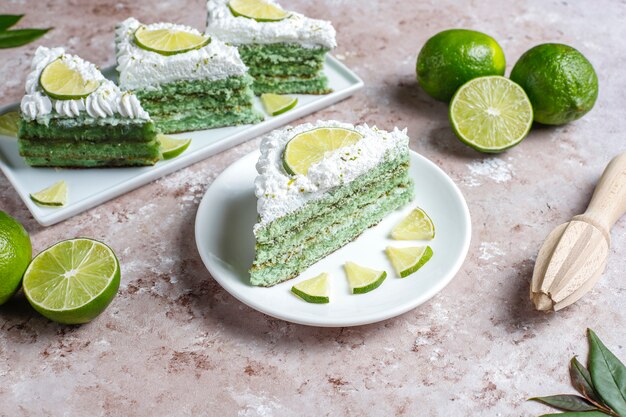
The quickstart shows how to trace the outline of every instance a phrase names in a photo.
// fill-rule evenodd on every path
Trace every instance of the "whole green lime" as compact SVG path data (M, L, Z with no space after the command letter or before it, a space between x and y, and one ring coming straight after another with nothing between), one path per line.
M592 109L598 96L598 78L592 65L579 51L572 47L562 44L548 43L535 46L522 55L513 68L510 78L521 86L526 92L532 104L534 113L534 120L539 123L551 125L561 125L580 118Z
M462 29L451 29L439 33L429 39L422 48L418 56L416 65L417 79L424 90L433 98L443 101L449 101L460 86L473 79L481 76L504 75L506 63L504 54L500 46L492 37L480 32Z
M32 254L32 248L30 238L28 234L21 224L1 210L0 212L0 305L4 304L18 289L25 271L30 262Z

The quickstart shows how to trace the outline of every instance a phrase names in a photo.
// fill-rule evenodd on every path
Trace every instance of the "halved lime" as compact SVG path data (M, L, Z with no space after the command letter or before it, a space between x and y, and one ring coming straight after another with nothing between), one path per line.
M11 111L0 115L0 135L15 137L17 136L18 128L18 122L20 118L18 111Z
M430 246L421 246L417 247L407 247L401 248L391 247L387 247L386 252L395 270L399 276L403 278L408 276L420 269L432 256L433 252Z
M253 19L259 22L269 22L282 20L290 16L290 13L277 6L262 0L232 0L227 4L233 15Z
M360 294L369 292L379 287L385 279L387 275L385 271L381 271L361 266L353 262L347 262L344 266L349 283L353 294Z
M120 283L120 265L112 249L103 243L95 240L84 238L78 238L60 242L45 250L35 257L24 274L23 283L24 293L34 309L49 319L64 324L79 324L89 322L105 310L116 294Z
M158 141L159 139L162 156L164 160L171 159L176 157L183 153L189 146L191 142L191 139L176 139L160 133L157 137Z
M432 240L435 235L435 228L432 221L425 211L418 207L416 207L399 223L392 229L391 237L396 240Z
M526 137L532 125L533 119L533 112L531 104L524 90L516 83L506 78L499 76L488 76L473 79L461 86L452 99L449 110L449 116L454 132L460 140L478 151L490 153L496 153L501 152L518 144Z
M298 99L287 95L283 95L268 93L263 93L260 98L262 102L267 113L273 116L276 116L286 112L296 106Z
M172 55L186 52L200 48L210 43L210 37L191 33L186 31L162 28L152 30L142 26L136 30L134 35L136 44L141 48L150 51L158 53L162 55Z
M36 203L43 206L62 206L67 203L68 195L68 190L67 185L65 181L61 180L51 186L44 189L38 192L30 194L30 198Z
M288 142L283 153L283 165L288 174L295 175L299 174L306 175L310 166L322 160L328 152L332 152L338 149L352 145L362 139L363 136L358 132L353 130L337 127L326 127L322 128L318 128L303 132L297 135Z
M46 66L41 73L39 81L41 87L50 97L61 100L67 100L85 98L99 87L100 83L98 80L85 80L78 70L70 68L61 57Z
M329 303L329 273L323 273L315 277L301 282L295 285L291 289L290 291L305 301L318 304Z

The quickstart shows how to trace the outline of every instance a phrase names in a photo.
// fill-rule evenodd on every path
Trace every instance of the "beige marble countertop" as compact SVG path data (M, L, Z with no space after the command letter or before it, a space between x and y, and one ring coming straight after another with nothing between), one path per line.
M47 229L37 225L5 177L0 174L0 209L18 218L31 233L35 253L61 239L88 235L109 243L119 255L123 271L120 292L108 309L92 323L78 327L58 326L35 313L21 295L0 308L0 416L304 416L535 416L549 409L525 400L530 396L570 392L566 364L573 354L586 355L585 328L593 327L618 356L626 360L626 218L616 223L607 271L595 290L574 306L556 315L534 313L526 297L537 250L550 229L583 211L601 171L611 157L626 150L626 74L626 1L572 1L400 1L296 0L287 7L333 21L339 33L336 55L365 79L366 87L352 98L307 117L373 123L383 128L408 127L412 148L439 164L461 187L472 213L473 233L469 256L454 281L431 301L399 317L365 327L328 329L305 327L270 318L239 303L213 280L200 261L192 236L195 213L204 191L224 168L259 145L257 138ZM417 52L428 37L448 27L474 28L491 34L502 44L510 65L530 46L549 41L565 42L583 51L598 71L601 92L594 111L575 123L557 128L535 128L523 144L504 154L485 157L459 143L449 128L446 105L431 100L416 85L414 69ZM56 27L38 44L61 45L103 66L114 63L113 25L131 15L145 21L166 20L204 27L203 0L172 0L137 2L122 0L11 0L0 3L0 13L27 13L22 26ZM0 52L0 96L4 105L19 99L35 45Z

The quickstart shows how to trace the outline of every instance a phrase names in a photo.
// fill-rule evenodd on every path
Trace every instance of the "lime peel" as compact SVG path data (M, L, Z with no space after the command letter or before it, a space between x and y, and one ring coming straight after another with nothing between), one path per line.
M141 26L135 31L134 36L135 42L140 48L167 56L183 53L201 48L210 43L211 39L210 37L196 34L181 30L163 28L151 30L146 28L145 26Z
M39 80L40 85L47 95L55 99L62 100L68 100L85 98L95 91L100 85L100 81L96 80L85 80L79 71L71 68L67 65L62 57L53 61L46 66L41 73Z
M323 273L311 279L305 280L291 287L291 292L303 300L310 303L322 304L329 303L329 273Z
M191 138L179 139L173 138L166 135L160 134L156 136L159 141L161 150L162 158L165 160L171 159L176 157L183 153L191 144Z
M363 294L372 291L380 286L386 278L387 274L386 271L381 271L365 267L352 262L346 262L344 266L351 290L353 294Z
M236 17L242 17L252 19L261 22L272 22L284 20L290 16L290 13L275 5L266 2L262 0L229 0L228 6L232 14Z
M414 273L418 270L432 258L433 252L430 246L398 248L389 246L386 250L386 252L397 274L402 278L404 278Z
M286 95L282 95L269 93L265 93L261 95L260 99L267 113L272 116L276 116L284 113L290 110L296 106L298 102L298 98Z
M392 239L399 240L432 240L435 236L435 227L431 219L425 211L418 207L416 207L399 223L392 229L391 235Z
M30 199L39 205L46 206L62 206L66 204L68 199L68 188L66 183L63 179L50 186L38 192L30 194Z

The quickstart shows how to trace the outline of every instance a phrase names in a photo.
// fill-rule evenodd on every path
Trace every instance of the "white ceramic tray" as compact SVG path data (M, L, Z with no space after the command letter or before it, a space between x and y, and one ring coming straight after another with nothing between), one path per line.
M353 72L333 57L327 56L324 69L333 92L326 95L297 95L299 102L295 108L277 117L266 116L265 120L257 124L222 128L172 135L176 137L188 137L193 139L190 147L180 156L172 160L162 161L151 167L91 169L70 169L34 168L27 166L19 155L16 139L0 135L0 168L11 183L34 217L41 225L48 226L59 222L177 170L183 168L224 150L335 103L350 96L363 86L363 81ZM66 180L69 190L69 200L67 205L57 208L40 207L31 201L29 194L42 189L60 180ZM0 114L16 108L16 104L0 109ZM257 97L255 106L264 113L260 102Z

